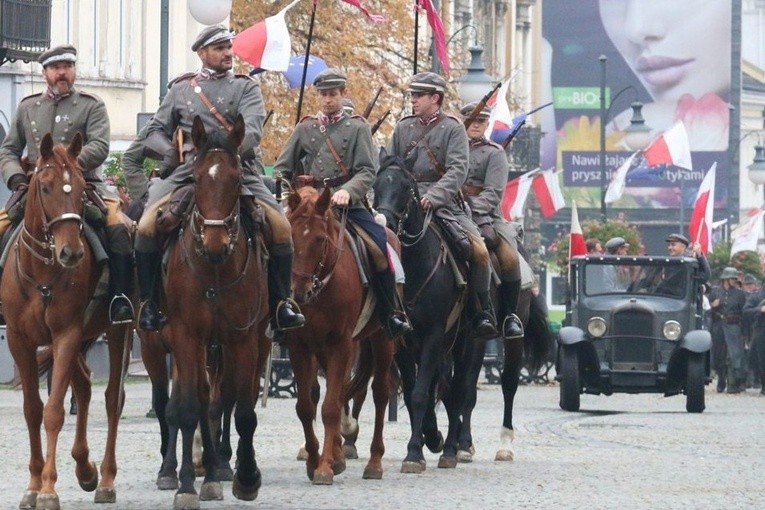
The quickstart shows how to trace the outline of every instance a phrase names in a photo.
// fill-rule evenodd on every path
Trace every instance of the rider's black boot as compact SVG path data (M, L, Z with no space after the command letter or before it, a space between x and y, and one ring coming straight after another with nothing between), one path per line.
M139 313L139 327L144 330L149 331L158 331L162 325L165 319L159 310L158 305L158 290L161 259L162 256L160 252L146 252L136 251L136 264L138 272L139 293L140 297L141 305Z
M271 313L271 326L274 331L282 331L302 327L305 323L305 318L300 311L298 305L290 298L291 292L291 281L292 253L275 255L271 254L268 264L269 302Z
M496 322L488 291L476 293L478 309L476 310L476 314L473 319L473 336L477 339L489 339L498 336L496 328Z
M373 279L373 286L377 299L377 311L380 322L385 326L387 334L390 338L394 338L402 336L412 331L412 327L404 311L397 309L396 300L395 276L393 272L389 270L385 270L376 273Z
M523 325L516 313L518 304L521 284L520 280L509 282L504 282L500 285L501 299L504 305L504 317L502 325L502 334L505 339L511 339L522 338L524 335Z
M109 259L110 269L110 280L112 292L112 298L109 309L109 316L112 324L131 323L134 319L134 310L129 297L133 292L133 278L134 266L132 254L112 254Z

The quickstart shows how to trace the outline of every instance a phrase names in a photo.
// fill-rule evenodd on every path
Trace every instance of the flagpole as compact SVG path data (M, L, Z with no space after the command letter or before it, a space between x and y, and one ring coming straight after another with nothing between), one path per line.
M413 74L418 74L418 43L419 21L419 0L415 0L415 9L414 32L414 51Z
M297 108L297 114L295 122L296 126L301 118L301 114L308 66L310 55L310 51L317 7L317 0L313 0L312 9L307 40L305 56L300 89Z

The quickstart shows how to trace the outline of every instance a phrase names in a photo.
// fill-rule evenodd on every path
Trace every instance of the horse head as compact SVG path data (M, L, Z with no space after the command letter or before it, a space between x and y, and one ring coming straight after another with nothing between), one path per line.
M380 153L380 167L373 185L374 197L374 208L384 216L388 227L399 235L407 228L407 223L422 217L422 210L419 203L419 194L416 181L412 175L406 168L404 161L400 156L390 154L383 148ZM421 219L418 225L410 225L414 228L421 228Z
M331 275L337 260L336 256L343 244L342 234L330 206L331 189L327 187L321 192L310 186L304 186L289 196L288 203L289 211L287 216L292 226L292 233L294 248L292 278L293 282L294 298L300 304L308 303L318 294Z
M63 267L70 268L78 266L82 261L85 251L81 235L82 231L85 190L85 178L77 160L83 146L82 134L77 133L69 145L55 144L50 134L46 134L41 141L40 152L36 167L31 177L24 220L26 245L36 256L51 263L55 260ZM52 252L54 257L40 257L44 251Z
M238 150L244 138L245 128L243 117L239 115L234 123L233 128L227 135L218 129L208 134L200 117L195 117L192 128L192 140L197 152L193 166L193 174L195 185L195 206L189 222L192 233L197 244L196 250L198 254L207 258L211 264L222 264L233 251L240 231L239 210L239 198L242 185L242 170Z

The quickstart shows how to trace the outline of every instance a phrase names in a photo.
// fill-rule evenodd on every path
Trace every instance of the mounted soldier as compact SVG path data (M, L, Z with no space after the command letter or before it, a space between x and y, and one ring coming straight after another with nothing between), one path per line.
M462 190L469 202L473 220L479 228L487 248L493 251L499 262L501 283L499 289L503 311L502 334L505 339L521 338L524 334L522 323L516 314L521 287L521 271L520 258L517 246L519 239L520 225L508 222L502 217L499 207L509 174L509 166L504 149L484 136L486 131L491 109L484 106L467 128L469 143L469 165L468 176ZM479 104L470 103L461 108L461 114L468 119Z
M140 221L135 245L141 303L139 326L146 330L159 330L163 318L158 307L158 285L162 253L155 232L157 212L175 190L191 181L191 168L195 150L190 137L193 120L197 115L201 118L208 133L217 130L231 131L237 115L242 115L246 125L245 137L239 149L244 172L245 207L252 212L260 205L270 227L272 238L269 242L268 281L272 329L279 331L303 326L306 320L290 297L292 257L293 250L290 226L280 206L263 182L263 167L259 146L265 113L260 85L247 75L237 75L232 72L231 32L220 24L202 29L191 48L201 60L202 67L199 71L186 73L173 80L167 95L155 115L147 124L143 143L144 153L160 158L163 178L150 184L138 165L133 165L129 181L133 180L134 193L140 197L147 188L145 209Z
M426 212L433 211L459 258L470 262L468 281L472 292L474 312L473 320L473 334L478 338L491 338L497 335L495 318L490 299L490 261L488 252L478 229L471 219L469 211L459 193L468 175L469 149L467 136L461 121L443 113L441 109L447 84L442 77L432 72L426 72L413 75L408 89L414 114L403 118L397 123L387 151L403 159L407 168L415 177L422 197L420 204Z
M46 91L28 96L21 101L0 149L0 169L8 187L13 193L8 210L0 212L0 237L4 236L10 225L19 223L23 217L24 197L29 181L29 174L34 171L39 154L39 145L44 135L50 133L55 143L70 144L78 132L83 136L84 145L77 159L88 185L90 200L100 209L104 216L109 265L111 302L109 309L110 319L114 324L132 322L135 313L129 297L133 288L133 259L130 232L121 211L120 198L107 188L100 176L100 167L109 155L110 123L104 102L98 97L75 88L77 51L72 45L62 45L47 50L38 58L47 87Z
M404 311L399 308L396 293L393 262L388 252L385 228L376 223L366 203L366 196L374 180L376 172L376 162L370 128L363 117L352 115L344 105L347 77L340 69L330 68L318 74L313 83L321 98L321 110L317 115L303 118L296 127L283 149L274 167L274 171L290 177L296 186L307 185L320 189L326 187L332 188L331 205L339 207L347 207L348 220L358 236L363 240L374 264L372 287L376 294L378 315L388 334L392 338L400 336L412 330Z

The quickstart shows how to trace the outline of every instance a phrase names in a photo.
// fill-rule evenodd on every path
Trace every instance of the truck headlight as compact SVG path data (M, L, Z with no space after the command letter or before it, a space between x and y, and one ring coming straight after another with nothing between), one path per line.
M682 332L682 328L678 321L670 320L665 322L663 326L663 333L666 339L673 341L679 340Z
M589 334L593 337L599 338L605 335L607 329L606 322L603 318L599 317L592 317L588 322L587 329Z

